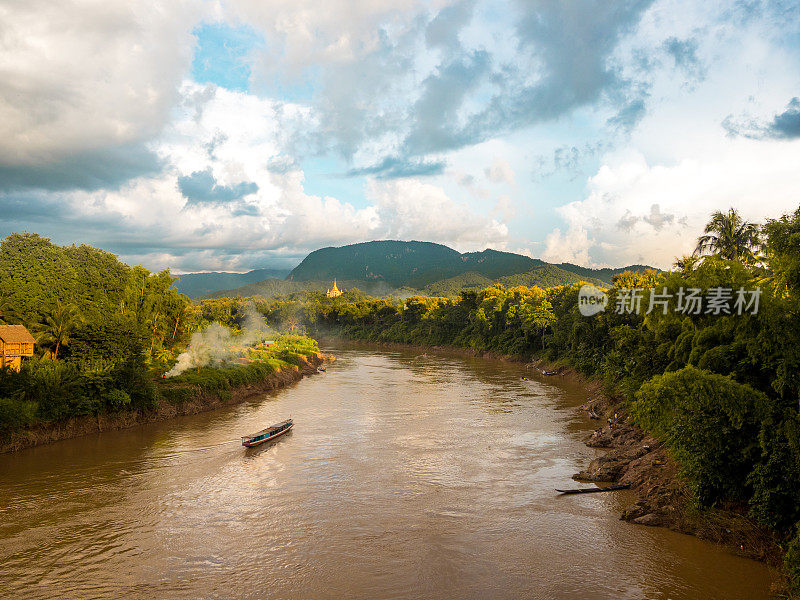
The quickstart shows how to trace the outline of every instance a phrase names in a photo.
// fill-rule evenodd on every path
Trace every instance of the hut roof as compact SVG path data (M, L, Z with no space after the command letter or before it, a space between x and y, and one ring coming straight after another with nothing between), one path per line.
M22 325L0 325L0 340L6 343L35 343L34 339L27 329Z

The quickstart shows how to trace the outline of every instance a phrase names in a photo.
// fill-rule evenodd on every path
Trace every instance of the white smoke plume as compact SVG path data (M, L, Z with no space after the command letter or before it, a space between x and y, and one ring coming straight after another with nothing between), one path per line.
M271 329L252 303L245 306L245 315L242 325L242 332L237 334L227 327L217 322L213 322L203 329L193 333L186 351L180 354L175 365L164 376L171 377L178 375L191 368L205 366L229 360L241 354L243 347L251 346L269 339L274 339L277 334Z

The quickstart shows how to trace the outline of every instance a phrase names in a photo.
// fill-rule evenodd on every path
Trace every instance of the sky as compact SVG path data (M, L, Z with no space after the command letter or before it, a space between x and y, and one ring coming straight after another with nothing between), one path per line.
M752 222L777 217L800 207L800 0L693 2L669 0L595 1L305 0L0 0L0 238L14 231L36 232L60 244L88 243L116 253L127 263L182 272L292 267L314 249L377 239L432 240L466 252L491 248L595 267L643 263L663 268L691 250L711 212L734 207Z

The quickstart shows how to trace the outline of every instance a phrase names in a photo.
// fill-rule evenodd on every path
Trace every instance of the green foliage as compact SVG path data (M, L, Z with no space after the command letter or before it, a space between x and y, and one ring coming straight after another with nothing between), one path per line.
M724 376L688 366L678 371L656 376L641 386L630 408L635 419L646 429L663 438L681 464L682 471L695 491L696 497L701 504L710 505L722 499L748 500L751 491L742 485L760 458L758 432L770 404L766 395Z
M14 400L9 398L0 398L0 432L22 428L34 423L36 419L37 406L36 402Z
M784 560L785 571L790 589L794 593L800 595L800 521L795 526L795 535L787 545Z
M97 359L115 362L126 362L130 360L144 361L146 356L148 338L146 329L129 315L110 314L104 321L86 322L77 326L68 351L67 358L78 360L93 360Z

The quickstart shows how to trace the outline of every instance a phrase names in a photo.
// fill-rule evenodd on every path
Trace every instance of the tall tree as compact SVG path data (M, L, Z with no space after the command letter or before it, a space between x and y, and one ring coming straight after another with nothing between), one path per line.
M44 321L37 327L38 341L39 345L49 346L53 348L52 353L53 359L57 360L59 352L62 346L68 345L71 337L81 319L77 309L74 305L63 305L58 301L55 307L49 314L45 316Z
M713 255L726 260L738 261L750 266L760 262L758 254L761 248L759 228L756 224L745 221L735 208L730 208L726 214L721 211L714 212L704 230L704 235L700 236L694 253L696 256Z

